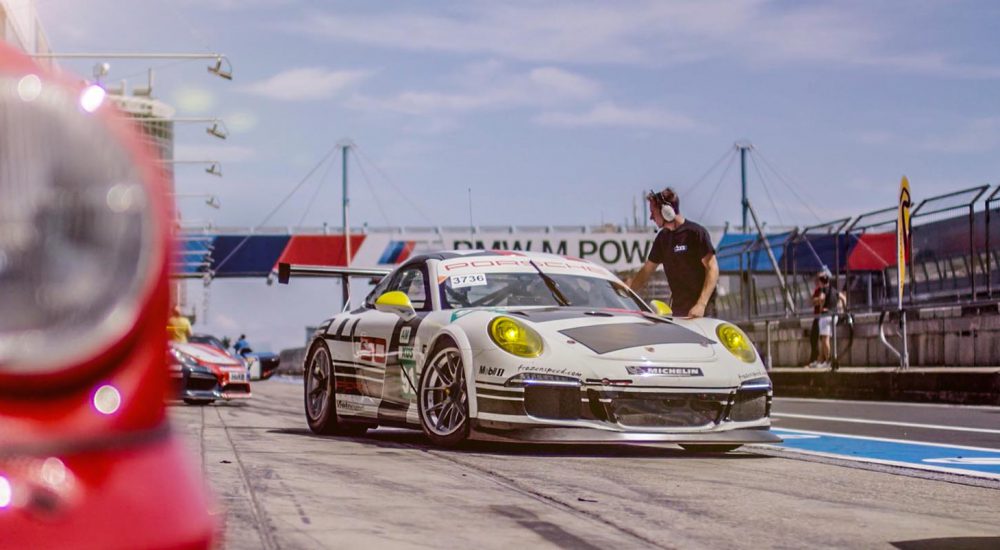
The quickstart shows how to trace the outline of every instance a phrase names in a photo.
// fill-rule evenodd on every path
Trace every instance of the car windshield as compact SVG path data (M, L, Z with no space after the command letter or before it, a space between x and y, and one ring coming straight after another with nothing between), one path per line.
M215 347L221 350L225 351L226 349L220 340L213 336L209 335L194 335L188 338L189 343L196 343L208 345Z
M559 301L547 285L545 279L536 272L507 272L470 275L461 275L445 278L440 285L442 309L476 307L560 306ZM646 311L646 307L621 282L595 277L546 273L569 303L567 305L577 307L608 308Z

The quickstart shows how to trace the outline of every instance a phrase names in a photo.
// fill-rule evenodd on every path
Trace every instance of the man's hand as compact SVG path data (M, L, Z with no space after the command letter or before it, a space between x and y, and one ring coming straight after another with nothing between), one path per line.
M706 305L701 303L697 303L689 310L687 318L695 318L704 317L705 313Z

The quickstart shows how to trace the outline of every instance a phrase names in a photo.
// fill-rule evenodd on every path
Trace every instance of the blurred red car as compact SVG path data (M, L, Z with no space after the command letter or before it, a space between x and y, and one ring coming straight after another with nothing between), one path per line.
M163 171L135 124L107 105L103 90L49 72L0 42L0 359L0 548L207 548L216 543L219 524L203 481L179 436L170 427L163 402L171 389L164 354L169 300L168 275L173 214Z
M244 363L226 352L208 344L192 343L180 343L171 341L169 345L168 358L169 369L176 388L176 395L187 403L195 405L211 403L217 399L242 399L251 397L249 373Z

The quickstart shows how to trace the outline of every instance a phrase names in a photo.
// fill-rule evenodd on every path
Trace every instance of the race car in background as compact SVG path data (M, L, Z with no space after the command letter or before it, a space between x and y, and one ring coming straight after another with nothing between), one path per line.
M249 375L243 362L209 345L194 343L182 343L170 341L168 351L168 363L171 375L175 385L177 397L192 405L202 405L211 403L218 399L243 399L251 397Z
M228 350L224 344L215 336L204 334L195 334L188 338L189 343L197 343L211 346L241 361L245 364L251 380L267 380L275 374L280 363L280 355L268 352L249 352L237 354Z
M338 314L321 324L310 343L305 364L304 406L308 425L316 433L357 435L379 425L421 428L436 445L453 446L472 436L527 441L586 442L670 442L695 451L728 451L747 443L780 442L769 430L772 385L754 345L737 326L715 319L670 318L666 304L648 305L609 271L587 261L548 254L492 251L460 251L419 255L386 274L358 309ZM279 282L287 282L290 276L372 276L376 270L284 265L279 266Z

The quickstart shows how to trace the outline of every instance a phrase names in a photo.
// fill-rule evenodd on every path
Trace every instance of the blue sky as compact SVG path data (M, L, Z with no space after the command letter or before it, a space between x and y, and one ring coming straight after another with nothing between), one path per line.
M191 199L179 204L186 220L211 220L217 225L254 226L341 138L351 138L369 161L366 177L352 165L352 220L376 225L468 225L468 188L472 189L474 221L480 225L621 223L631 214L633 198L644 189L672 185L682 190L682 210L704 224L739 220L738 176L735 169L720 183L720 169L692 190L691 186L738 140L748 140L786 179L751 172L750 193L763 219L774 225L806 225L893 205L900 176L906 173L917 198L995 181L1000 171L1000 2L878 1L806 2L765 1L479 2L344 2L313 0L39 0L38 8L54 51L223 52L233 61L234 81L226 82L205 72L205 62L113 61L109 80L144 85L146 67L156 67L155 95L178 108L177 116L222 116L233 133L225 142L208 137L200 125L179 126L176 157L221 159L225 178L217 179L192 166L176 169L179 193L217 193L224 207L214 211ZM340 223L338 166L317 193L321 172L273 218L272 225L296 225L309 208L304 224ZM65 67L87 76L94 62L63 62ZM807 206L793 196L786 184L811 203Z

